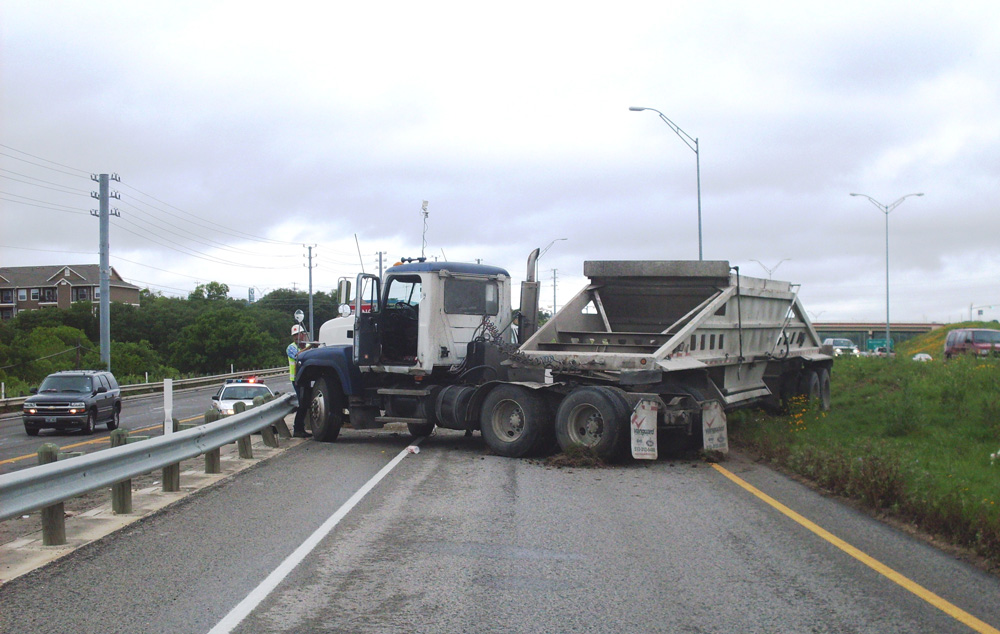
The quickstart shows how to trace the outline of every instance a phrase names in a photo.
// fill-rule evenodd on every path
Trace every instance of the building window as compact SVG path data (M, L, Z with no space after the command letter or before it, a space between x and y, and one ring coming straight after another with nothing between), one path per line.
M56 302L56 289L46 288L48 289L42 289L42 301L49 302Z
M13 290L4 290L0 292L0 303L8 304L13 303Z
M89 301L89 289L85 287L80 288L73 288L73 301Z
M94 296L95 300L99 300L100 298L100 288L98 287L94 287Z
M8 320L13 318L14 314L12 308L2 308L0 311L0 319L4 320Z
M38 301L39 299L39 290L40 289L34 288L29 290L31 290L31 300L34 301Z
M26 289L18 289L18 301L22 302L27 301L27 293Z

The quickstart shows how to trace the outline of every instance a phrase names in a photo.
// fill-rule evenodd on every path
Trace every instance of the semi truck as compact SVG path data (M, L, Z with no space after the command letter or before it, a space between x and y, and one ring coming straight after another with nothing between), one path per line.
M727 451L726 411L749 406L780 408L797 396L829 409L832 356L824 349L798 297L797 284L745 276L725 261L585 261L583 270L590 282L543 325L538 326L537 248L529 256L518 310L511 309L512 279L506 269L482 264L409 260L390 267L383 277L361 273L354 282L353 308L341 305L341 316L322 324L316 346L298 355L295 384L300 403L296 414L318 441L335 442L345 424L355 429L379 428L388 423L404 423L412 436L429 436L436 427L480 433L492 453L515 458L583 447L608 460L657 458L663 445Z

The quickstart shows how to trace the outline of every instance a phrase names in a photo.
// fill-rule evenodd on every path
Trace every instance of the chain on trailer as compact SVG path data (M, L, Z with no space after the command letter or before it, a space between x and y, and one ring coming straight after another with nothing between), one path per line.
M478 335L477 339L490 342L498 348L501 353L509 359L522 364L566 370L570 369L550 355L535 357L524 354L519 347L504 340L503 332L484 314L479 330L483 333Z

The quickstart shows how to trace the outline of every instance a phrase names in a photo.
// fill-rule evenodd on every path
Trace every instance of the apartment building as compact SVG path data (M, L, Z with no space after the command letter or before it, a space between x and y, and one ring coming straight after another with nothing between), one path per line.
M99 264L61 265L14 267L0 267L0 320L12 319L19 311L55 307L68 309L73 302L83 301L98 306L100 301L100 275ZM109 281L110 301L127 303L139 305L139 287L125 281L112 266Z

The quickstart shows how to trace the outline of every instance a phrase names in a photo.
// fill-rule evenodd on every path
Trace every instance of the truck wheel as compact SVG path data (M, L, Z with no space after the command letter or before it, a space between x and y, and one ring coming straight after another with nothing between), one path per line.
M90 435L94 433L96 420L96 415L94 411L89 411L84 427L82 428L82 432L87 435Z
M342 397L339 387L331 387L329 378L320 378L316 383L313 389L306 416L306 421L309 425L315 440L323 442L334 442L339 435L343 422L343 410Z
M113 417L106 424L107 429L110 431L117 429L120 423L120 410L116 407L113 413Z
M831 408L831 383L829 371L825 368L821 368L818 372L819 390L819 403L821 411L829 411Z
M565 451L575 447L587 447L593 449L602 459L613 460L621 457L625 443L625 431L628 419L627 409L618 394L606 388L590 386L578 388L570 393L562 402L557 411L555 422L555 434L560 448Z
M407 426L410 435L416 438L429 436L433 432L435 425L432 421L425 423L408 423Z
M805 369L800 377L799 394L806 397L808 405L811 407L819 402L821 389L819 375L815 370L809 369Z
M546 445L550 437L547 407L541 396L522 386L502 384L493 389L484 400L481 412L481 433L487 444L493 452L506 457L521 457L540 450Z

